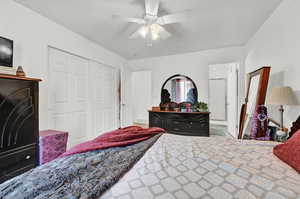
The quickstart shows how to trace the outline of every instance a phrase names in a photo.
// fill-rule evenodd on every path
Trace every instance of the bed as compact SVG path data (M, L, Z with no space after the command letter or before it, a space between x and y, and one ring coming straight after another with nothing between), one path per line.
M287 198L291 199L300 198L300 175L294 170L274 156L272 152L273 146L279 144L275 142L265 142L250 140L243 140L241 141L219 136L211 137L191 137L168 134L164 134L159 139L146 153L138 163L116 184L112 188L102 195L101 199L137 199L141 198L146 199L155 198L159 199L212 198L218 199L237 198L249 199L254 198L280 199Z
M90 184L80 184L80 180L71 186L65 183L58 184L62 188L60 193L69 189L77 189L81 194L77 197L73 195L63 194L61 196L48 194L50 187L46 185L38 197L27 197L31 198L48 198L71 199L76 198L84 199L91 198L87 192L94 191L93 198L106 199L146 199L155 198L159 199L212 198L220 199L235 198L255 198L278 199L283 198L300 199L300 175L294 170L274 156L272 152L273 146L279 144L275 142L266 142L246 140L235 140L231 138L218 136L210 137L194 137L169 134L163 134L137 144L125 147L118 147L100 151L94 151L70 156L67 163L63 158L40 167L40 171L34 174L34 170L16 178L16 182L27 181L31 177L44 174L49 177L55 175L59 172L65 174L72 163L71 173L74 165L81 167L87 167L91 181L101 178L106 174L120 168L113 161L118 161L127 168L133 166L127 163L131 158L139 161L115 184L109 188L107 184L94 186ZM134 148L139 146L148 149L142 157L128 157L121 156L126 148L135 154ZM30 187L22 187L22 191L18 191L13 199L23 198L25 192L36 187L34 180ZM90 166L98 166L104 164L110 165L109 170L102 171L101 175ZM5 188L0 186L0 190L15 190L16 183L12 184L7 183ZM87 164L82 164L83 160L92 159L86 154L101 154ZM51 167L58 164L63 166L54 171ZM112 154L119 154L117 158L109 159ZM42 183L47 184L47 180L43 179ZM2 197L8 199L13 197ZM62 178L59 175L56 179ZM148 143L147 147L144 143Z

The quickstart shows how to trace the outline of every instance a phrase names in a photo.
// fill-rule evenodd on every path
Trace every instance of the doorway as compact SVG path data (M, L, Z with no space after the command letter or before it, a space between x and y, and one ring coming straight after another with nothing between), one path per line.
M211 123L214 125L224 126L229 134L234 137L237 137L238 121L238 84L239 64L235 63L230 63L228 64L218 64L209 66L209 105L211 113Z

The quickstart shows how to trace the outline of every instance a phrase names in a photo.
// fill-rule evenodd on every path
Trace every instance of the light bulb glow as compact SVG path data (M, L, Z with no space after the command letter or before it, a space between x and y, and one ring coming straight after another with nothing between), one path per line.
M160 25L156 24L152 24L151 27L151 31L157 33L155 34L159 34L161 32L161 28Z
M139 28L138 32L141 37L145 39L148 38L151 40L155 41L159 39L160 39L161 35L160 35L163 30L163 29L159 24L153 23L155 24L143 25L143 26Z
M143 38L147 38L146 37L149 31L149 27L147 26L142 26L139 31L139 33Z
M159 35L156 33L152 31L152 40L156 40L159 39Z
M161 29L160 25L156 24L152 24L150 28L151 30L151 32L152 40L156 40L160 38L160 35Z

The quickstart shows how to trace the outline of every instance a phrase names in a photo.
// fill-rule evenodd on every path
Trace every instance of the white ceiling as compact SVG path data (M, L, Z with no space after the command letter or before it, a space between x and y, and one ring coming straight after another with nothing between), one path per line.
M159 16L163 15L187 10L191 13L189 20L181 24L166 25L165 28L174 35L167 40L155 42L152 47L147 46L143 39L131 40L128 38L138 27L138 25L131 24L113 19L112 15L120 15L126 17L143 17L145 13L144 4L144 0L14 0L24 5L64 26L109 49L128 59L133 59L177 54L224 47L244 45L259 28L279 4L282 0L161 0L161 5L159 11Z

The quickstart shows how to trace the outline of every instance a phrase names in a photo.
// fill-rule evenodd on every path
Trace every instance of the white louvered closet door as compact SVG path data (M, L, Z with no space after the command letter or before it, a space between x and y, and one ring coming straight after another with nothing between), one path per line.
M92 127L90 136L93 138L103 133L117 128L118 126L119 110L119 106L117 90L118 83L117 76L117 70L113 68L94 61L90 61L90 86L92 89L90 93L91 117Z

